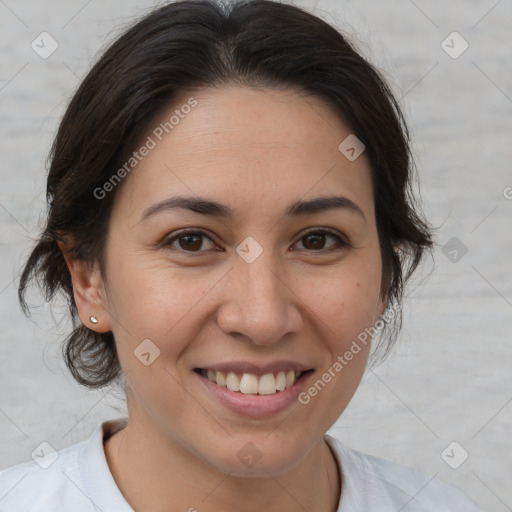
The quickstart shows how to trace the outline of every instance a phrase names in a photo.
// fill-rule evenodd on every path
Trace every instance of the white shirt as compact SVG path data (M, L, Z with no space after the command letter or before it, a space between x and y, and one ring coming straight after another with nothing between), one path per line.
M55 512L59 511L86 512L134 512L119 490L107 464L103 441L126 424L127 418L119 418L98 424L91 436L87 439L56 452L46 453L51 450L42 447L35 461L26 462L0 471L0 512ZM326 434L326 439L342 470L342 491L338 512L483 512L458 490L423 473L348 448Z

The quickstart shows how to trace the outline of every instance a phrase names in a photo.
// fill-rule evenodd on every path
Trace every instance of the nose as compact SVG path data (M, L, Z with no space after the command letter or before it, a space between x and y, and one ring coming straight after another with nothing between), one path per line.
M242 341L247 341L256 345L269 346L277 343L286 336L300 332L303 320L300 310L300 300L294 292L293 287L288 281L286 273L275 262L270 252L265 251L253 262L249 263L242 258L238 258L228 275L222 293L223 301L218 311L217 318L218 326L227 334L235 337Z

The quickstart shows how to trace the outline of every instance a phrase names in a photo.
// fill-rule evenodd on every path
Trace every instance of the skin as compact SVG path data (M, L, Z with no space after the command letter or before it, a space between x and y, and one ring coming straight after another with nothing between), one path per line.
M337 147L352 132L321 99L294 91L225 86L221 88L198 90L173 105L169 113L193 96L199 104L153 149L117 189L105 254L105 277L97 267L67 257L81 322L99 332L113 331L127 386L129 425L105 442L106 459L121 491L134 510L262 511L336 511L340 496L340 476L336 462L323 437L349 403L363 376L370 346L365 347L305 406L297 402L285 410L264 418L248 418L231 411L208 396L193 370L211 363L237 360L264 363L283 359L302 362L315 370L308 382L313 384L366 328L373 326L386 307L380 287L382 269L375 217L370 167L365 154L350 162ZM141 221L145 209L174 195L203 196L231 207L236 215L231 219L219 219L182 209L158 213ZM348 209L336 209L289 219L283 215L289 203L329 195L346 196L362 210L364 217ZM191 245L177 239L167 246L159 242L185 228L202 229L209 237ZM145 367L133 353L142 340L150 338L161 354L153 363ZM256 260L249 264L235 252L238 245L250 235L264 250ZM316 244L303 235L308 228L330 227L351 243L344 247L328 234ZM253 467L246 467L236 455L250 441L263 456ZM92 313L99 319L97 324L90 323ZM171 115L163 111L162 121Z

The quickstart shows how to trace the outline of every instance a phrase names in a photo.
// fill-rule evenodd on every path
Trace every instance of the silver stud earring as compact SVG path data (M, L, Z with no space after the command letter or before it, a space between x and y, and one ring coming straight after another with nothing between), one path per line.
M95 315L91 315L93 316L90 316L90 322L97 325L98 321Z

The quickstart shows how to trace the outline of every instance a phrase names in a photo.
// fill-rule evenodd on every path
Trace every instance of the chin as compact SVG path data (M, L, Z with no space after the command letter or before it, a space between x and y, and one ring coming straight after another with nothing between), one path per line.
M283 442L282 438L272 440L267 434L252 436L247 436L231 440L230 444L224 447L220 446L218 453L210 453L208 457L210 463L223 473L244 478L267 478L271 475L276 476L287 473L295 467L308 452L307 440L289 442Z

